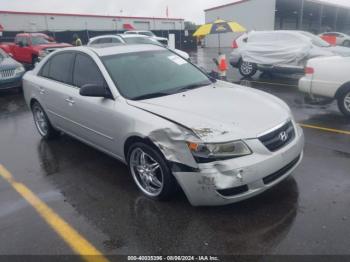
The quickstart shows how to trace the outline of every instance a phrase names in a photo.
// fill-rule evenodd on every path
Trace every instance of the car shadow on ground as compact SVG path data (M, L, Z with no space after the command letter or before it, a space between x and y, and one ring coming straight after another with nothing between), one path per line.
M168 253L180 251L184 253L211 254L226 254L241 253L258 254L267 252L272 249L286 236L297 214L299 192L296 181L292 178L288 179L258 197L239 203L221 207L204 207L196 208L191 206L181 191L174 198L167 202L157 202L144 197L137 189L125 166L114 159L65 135L54 141L41 140L38 146L38 153L43 174L64 196L66 201L70 203L79 213L111 238L105 243L106 249L117 252L129 251L144 254L161 253L164 249ZM193 243L186 246L181 243ZM263 240L264 246L258 245Z

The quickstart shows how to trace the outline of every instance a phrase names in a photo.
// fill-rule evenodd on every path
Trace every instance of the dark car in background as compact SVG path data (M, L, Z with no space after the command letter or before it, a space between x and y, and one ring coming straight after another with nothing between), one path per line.
M14 88L18 88L21 87L22 83L22 76L24 75L25 71L23 65L16 61L1 49L0 50L0 90L10 89Z

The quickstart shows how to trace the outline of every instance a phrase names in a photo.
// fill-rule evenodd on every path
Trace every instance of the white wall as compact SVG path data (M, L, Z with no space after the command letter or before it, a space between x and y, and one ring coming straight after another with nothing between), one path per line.
M143 18L115 17L102 17L80 16L49 15L39 14L41 15L25 14L16 14L0 13L0 24L4 27L4 31L24 31L28 32L43 31L49 30L50 31L63 31L72 30L70 31L87 30L105 31L114 30L123 30L123 24L131 24L135 29L166 30L179 30L184 29L183 20L148 18Z
M245 27L248 31L253 30L274 30L275 20L275 12L276 0L249 0L241 3L235 4L217 9L207 11L205 14L205 19L206 23L210 23L214 21L218 18L228 21L235 21L239 23ZM229 33L225 34L221 34L221 47L231 47L233 41L237 36L237 34ZM206 37L206 46L211 47L218 47L218 35L210 35Z

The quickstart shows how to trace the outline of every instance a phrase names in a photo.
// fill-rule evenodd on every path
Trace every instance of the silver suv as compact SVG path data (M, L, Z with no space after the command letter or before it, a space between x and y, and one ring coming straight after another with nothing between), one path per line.
M287 178L302 160L304 140L303 131L294 121L288 106L279 99L264 92L212 79L190 62L164 47L153 45L123 45L103 48L80 47L64 49L51 54L47 57L32 71L25 73L23 86L26 102L33 112L35 124L41 136L47 139L55 138L62 132L74 137L106 153L127 164L130 172L137 186L146 196L156 199L166 199L173 194L178 186L182 188L192 205L223 205L243 200L263 192Z

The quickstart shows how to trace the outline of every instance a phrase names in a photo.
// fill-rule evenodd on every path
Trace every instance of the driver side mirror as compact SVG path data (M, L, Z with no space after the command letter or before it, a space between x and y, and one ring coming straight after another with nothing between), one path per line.
M104 86L96 84L85 84L80 88L79 93L81 96L94 97L99 97L104 98L113 99L113 97L109 89Z

